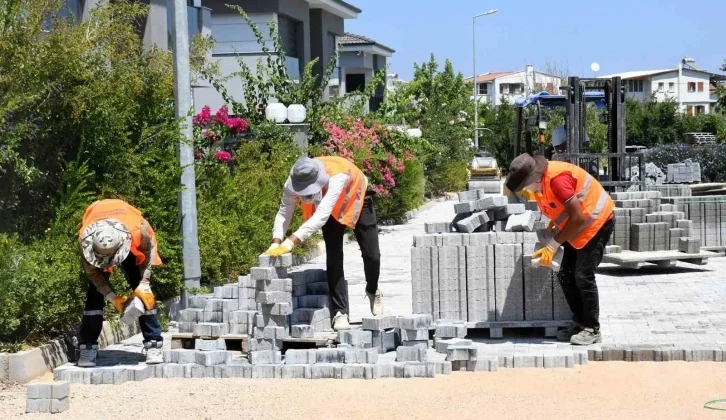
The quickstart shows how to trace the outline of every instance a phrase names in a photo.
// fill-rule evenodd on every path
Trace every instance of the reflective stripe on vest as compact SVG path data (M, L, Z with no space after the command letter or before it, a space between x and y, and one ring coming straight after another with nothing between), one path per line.
M130 232L132 241L131 248L131 252L135 257L137 266L141 264L147 259L144 254L139 248L141 241L141 225L144 220L140 211L122 200L114 199L108 199L95 202L88 207L83 216L81 228L79 232L79 238L88 226L101 220L110 219L114 219L123 223ZM153 257L152 265L161 265L161 259L158 254L158 243ZM156 244L155 234L149 225L148 230L152 240Z
M590 174L578 167L565 162L549 162L542 185L543 191L537 197L538 206L542 212L555 223L558 232L562 231L569 218L563 204L559 202L552 192L550 186L551 180L562 173L568 173L576 179L578 187L576 195L583 206L583 211L587 217L586 221L577 232L575 238L569 241L575 249L582 249L595 235L608 219L614 208L614 204L608 193L594 179Z
M332 217L342 224L349 227L354 228L361 214L367 186L367 181L362 171L351 162L344 158L331 156L323 156L314 159L322 161L325 165L326 173L331 177L343 173L347 175L349 179L331 213ZM315 204L309 203L302 203L303 219L307 221L314 213L316 208ZM327 193L327 188L323 188L323 194Z

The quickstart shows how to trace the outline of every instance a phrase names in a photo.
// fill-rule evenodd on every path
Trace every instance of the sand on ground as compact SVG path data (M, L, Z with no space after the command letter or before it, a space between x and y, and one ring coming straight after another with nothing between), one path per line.
M0 386L0 419L47 417L55 419L221 419L301 419L312 418L355 419L597 419L675 419L726 418L726 412L703 409L705 401L726 397L726 364L703 362L696 363L678 362L655 363L600 362L569 369L503 369L497 372L459 372L430 379L330 380L158 379L120 385L72 385L70 411L54 415L24 415L25 389L21 386Z

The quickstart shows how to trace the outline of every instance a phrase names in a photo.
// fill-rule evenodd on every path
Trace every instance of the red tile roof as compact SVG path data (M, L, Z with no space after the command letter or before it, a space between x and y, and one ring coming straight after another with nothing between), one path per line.
M512 74L518 72L506 71L504 72L490 72L482 74L477 76L477 83L483 83L492 82L494 79ZM466 79L470 81L471 78Z

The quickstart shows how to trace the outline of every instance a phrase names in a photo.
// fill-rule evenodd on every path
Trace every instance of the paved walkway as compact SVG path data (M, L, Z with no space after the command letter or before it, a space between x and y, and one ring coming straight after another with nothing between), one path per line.
M679 263L677 268L644 267L639 270L625 269L605 263L598 270L597 279L600 291L601 319L603 343L595 349L624 348L630 349L646 345L677 349L686 349L707 347L726 350L726 258L712 258L705 267ZM411 315L410 252L413 236L424 233L424 222L452 220L454 214L452 201L435 203L404 225L382 227L380 240L382 257L381 289L384 295L387 315ZM480 343L486 343L487 352L499 352L501 367L511 367L510 361L513 354L540 355L555 351L569 357L574 353L571 346L538 337L518 337L494 340L490 339L474 339ZM362 261L357 243L353 241L345 246L345 268L349 286L352 322L358 322L370 312L364 290L365 284ZM141 351L140 335L122 345L114 346L108 350ZM313 260L308 264L325 267L325 256Z
M601 318L604 345L630 346L648 344L658 345L719 344L726 344L726 258L712 258L704 267L679 262L677 267L668 269L649 266L636 270L625 269L611 264L604 264L598 269L597 280L600 290ZM454 215L452 201L436 203L427 210L422 211L405 225L383 227L381 234L382 271L380 288L384 295L387 315L406 315L411 313L410 254L413 236L424 233L424 223L451 220ZM365 282L358 244L354 241L345 246L345 268L350 290L351 321L355 322L369 315L368 303L364 296ZM496 340L507 347L516 342L552 344L542 339ZM312 261L324 265L325 256Z

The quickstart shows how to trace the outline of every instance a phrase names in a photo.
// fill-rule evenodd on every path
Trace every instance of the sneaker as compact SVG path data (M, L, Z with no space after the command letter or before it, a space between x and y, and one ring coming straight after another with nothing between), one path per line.
M377 289L374 295L373 294L366 292L366 296L369 298L370 304L371 312L373 316L378 316L384 313L384 307L382 299L382 294L380 290L381 289Z
M579 333L584 327L580 324L573 321L568 328L561 330L557 331L557 341L564 342L570 342L571 337Z
M576 345L588 345L602 342L601 341L601 334L599 330L597 331L591 328L584 328L577 334L572 336L569 343Z
M336 331L345 330L350 328L349 322L348 319L348 315L340 312L337 312L333 319L333 329Z
M144 342L144 346L146 353L146 364L149 365L159 364L163 363L162 343L154 341Z
M98 345L86 345L82 344L80 347L80 356L78 360L77 366L82 367L95 367L98 354Z

